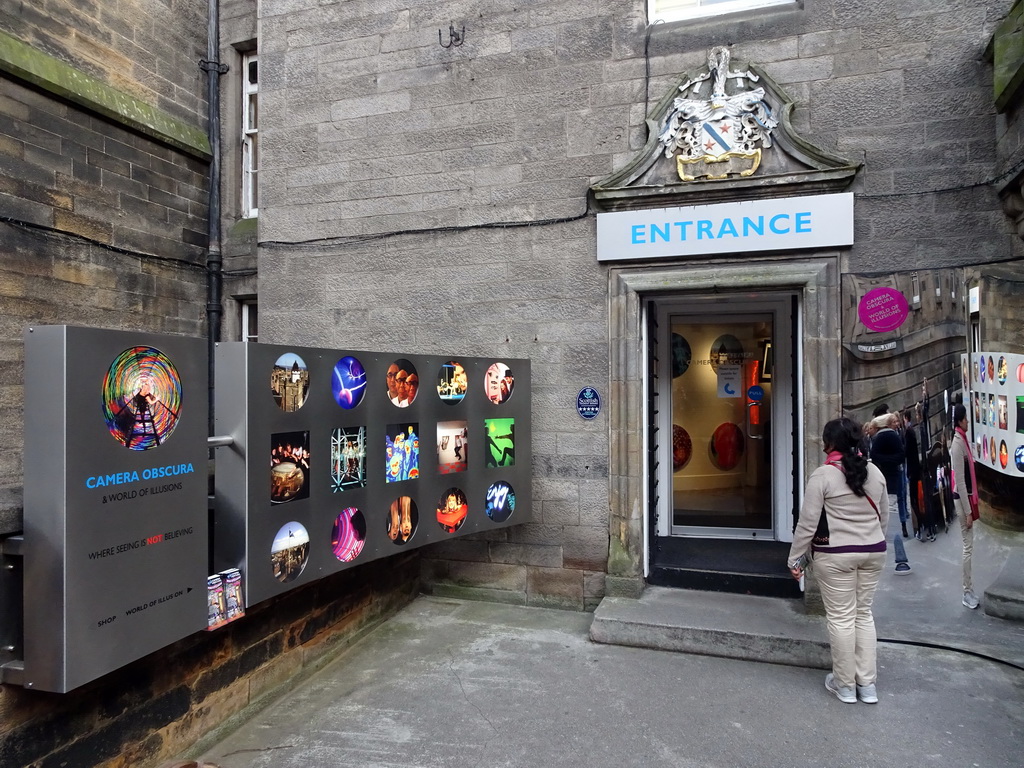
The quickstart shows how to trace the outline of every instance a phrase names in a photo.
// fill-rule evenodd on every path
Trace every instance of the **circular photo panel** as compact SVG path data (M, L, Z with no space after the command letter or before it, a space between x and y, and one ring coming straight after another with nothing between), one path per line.
M495 404L500 404L505 402L511 397L514 386L514 378L511 370L507 364L500 362L496 362L485 371L485 393L489 401Z
M1014 456L1015 464L1018 470L1019 471L1024 472L1024 444L1018 446L1015 450Z
M362 551L365 543L366 531L366 525L364 516L361 511L354 507L347 507L341 512L334 521L331 541L333 554L340 562L350 562L356 559Z
M997 459L997 451L995 439L994 437L990 437L990 452L989 454L991 463L994 465Z
M1018 383L1024 383L1024 363L1022 363L1017 366L1016 376L1017 374L1017 379Z
M672 374L673 378L678 377L685 373L691 363L692 353L689 342L682 336L673 332L672 337Z
M281 355L275 363L271 373L271 392L276 404L285 412L293 412L299 410L305 402L309 388L309 373L305 363L298 355L289 352Z
M984 355L981 355L979 361L980 379L981 383L985 383L986 379L986 359Z
M1005 356L1000 356L996 369L996 376L999 384L1004 385L1008 377L1008 364Z
M468 510L468 499L461 489L453 487L446 490L441 496L438 502L436 514L438 524L447 533L455 533L465 522Z
M366 379L366 372L359 360L354 357L346 356L337 361L334 367L332 377L332 392L338 405L345 409L353 409L361 402L365 393Z
M437 388L438 395L442 402L449 404L456 404L461 402L465 397L468 387L467 374L462 364L454 360L450 360L442 365L438 373Z
M1000 442L998 455L1000 467L1004 469L1007 467L1009 458L1008 447L1005 440Z
M396 545L404 545L414 536L418 525L418 511L417 506L412 498L408 496L402 496L391 502L387 523L388 536Z
M132 450L146 450L161 445L175 429L181 411L182 391L180 377L175 367L163 353L152 347L138 346L123 350L111 364L102 384L102 403L104 419L111 435L123 445Z
M730 334L722 334L712 344L709 353L712 368L717 373L719 364L742 364L744 351L742 344L736 337Z
M490 485L487 491L485 511L487 515L493 522L500 523L507 521L515 510L515 493L511 485L504 481L499 481Z
M709 446L710 459L717 468L726 471L734 469L739 463L744 451L744 437L742 431L735 423L723 423L717 427L712 436Z
M972 373L974 382L979 382L979 364L976 359L973 363Z
M692 441L687 431L682 427L678 425L673 425L673 471L677 472L683 469L689 462L692 456Z
M273 542L271 550L271 561L274 578L284 583L291 582L299 576L307 563L309 552L309 539L308 532L302 524L292 521L281 527Z
M988 378L990 382L995 382L995 359L993 356L989 356L987 363L987 368Z
M418 374L414 365L408 359L400 358L391 363L387 370L386 377L387 394L390 401L397 407L407 407L415 401L418 393Z

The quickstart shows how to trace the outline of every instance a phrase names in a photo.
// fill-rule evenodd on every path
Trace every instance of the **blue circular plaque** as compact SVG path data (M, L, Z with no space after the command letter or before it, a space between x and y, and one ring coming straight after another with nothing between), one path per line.
M761 386L753 385L747 390L747 396L750 401L757 402L761 401L764 396L764 390Z
M591 387L585 387L578 392L576 404L577 411L581 417L587 420L592 420L600 413L601 405L601 400L597 390Z

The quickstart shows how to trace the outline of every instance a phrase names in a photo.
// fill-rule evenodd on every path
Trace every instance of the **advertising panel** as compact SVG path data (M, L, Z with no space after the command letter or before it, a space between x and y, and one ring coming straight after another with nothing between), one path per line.
M1001 473L1019 477L1024 476L1024 355L995 352L981 352L961 356L962 374L965 395L964 404L967 409L973 440L972 448L977 461Z
M208 542L207 482L208 379L204 340L191 338L60 326L28 328L25 335L25 638L24 681L27 688L64 693L207 626Z
M455 537L512 525L530 519L531 372L529 360L398 354L258 344L220 343L216 351L216 434L233 436L235 444L218 452L216 479L215 571L238 567L244 578L244 597L247 607L343 569Z

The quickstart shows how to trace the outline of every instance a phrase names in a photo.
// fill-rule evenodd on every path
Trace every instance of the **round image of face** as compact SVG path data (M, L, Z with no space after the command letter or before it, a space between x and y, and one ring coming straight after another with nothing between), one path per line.
M718 468L724 471L732 470L738 465L744 452L744 438L741 430L737 425L730 423L722 423L714 432L710 441L709 450L712 463Z
M275 363L271 373L271 392L276 404L285 412L293 412L299 410L303 405L307 396L310 382L308 369L302 358L293 353L285 353L279 357Z
M990 382L995 382L995 361L994 357L990 356L987 362L987 368L988 378Z
M408 496L402 496L391 502L387 523L388 536L396 545L405 545L414 535L418 525L418 511L417 506L412 498Z
M996 462L997 456L997 452L996 443L994 437L990 437L990 459L993 466Z
M722 334L712 344L709 353L712 369L717 373L720 364L730 364L737 365L743 362L744 350L741 341L731 334Z
M504 481L498 481L489 486L486 495L486 503L485 510L488 517L497 524L507 521L514 511L516 502L515 493L511 485Z
M409 360L403 358L394 361L388 368L386 374L386 383L388 397L393 404L399 407L407 407L414 402L418 393L418 374L415 367Z
M1001 468L1005 469L1007 467L1009 455L1008 454L1008 447L1005 441L1001 441L999 447L999 461Z
M1005 357L1002 355L999 359L996 370L997 381L1002 385L1005 384L1008 374L1008 365Z
M438 374L437 387L438 396L445 404L456 404L464 400L468 387L467 375L463 365L457 361L451 360L442 365Z
M345 409L353 409L361 402L365 393L366 379L366 372L359 360L354 357L347 356L342 358L335 364L332 377L332 392L338 405Z
M112 362L102 384L102 401L103 415L110 434L123 445L132 450L147 450L161 445L175 429L181 412L182 392L180 377L174 365L161 351L151 347L138 346L125 349Z
M689 343L681 334L672 333L672 373L673 379L685 373L691 363L692 353Z
M293 521L281 527L273 542L271 550L271 563L274 577L278 580L285 583L293 581L301 574L307 562L309 553L309 538L307 530L299 523Z
M335 557L342 562L350 562L356 559L362 551L365 543L366 531L366 525L364 516L361 511L354 507L349 507L342 510L334 522L332 533L332 550Z
M492 403L499 404L506 402L511 397L514 386L514 379L509 366L501 362L496 362L489 367L485 373L485 394Z
M465 522L468 510L468 501L463 491L455 486L446 490L441 496L437 505L436 518L439 525L446 533L455 533Z

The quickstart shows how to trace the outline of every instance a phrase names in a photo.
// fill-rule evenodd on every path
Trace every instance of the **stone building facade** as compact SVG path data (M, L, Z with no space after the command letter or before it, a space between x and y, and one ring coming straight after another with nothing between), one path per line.
M842 411L863 419L882 399L898 407L913 405L925 380L940 431L942 395L958 388L960 354L969 348L965 288L986 280L1018 285L1020 249L1006 177L1019 147L1015 101L997 111L987 47L999 25L1020 9L1011 0L797 1L660 23L643 0L562 0L458 4L221 0L220 25L222 177L220 191L225 313L223 338L238 338L257 301L260 341L306 346L531 359L533 383L533 511L521 525L364 566L251 608L245 620L209 636L193 637L57 700L5 685L0 692L0 762L45 765L90 760L109 765L155 765L307 674L421 591L577 610L591 610L608 594L637 594L647 582L789 594L753 566L770 560L779 571L804 476L817 462L821 425ZM14 445L21 442L21 332L28 322L69 323L203 335L209 153L204 77L206 2L137 0L130 18L95 17L67 2L65 20L0 13L0 248L1 429ZM686 209L699 219L709 206L791 205L814 196L850 200L851 238L758 251L742 248L599 257L610 216ZM731 98L761 87L775 127L752 175L685 181L659 139L680 98L713 103L710 49L726 48L724 95ZM906 322L868 330L858 308L875 288L907 298ZM20 453L0 458L5 534L19 532ZM1020 345L1009 303L993 307L985 323ZM578 391L596 388L604 409L590 421L575 410ZM745 577L730 583L708 560L727 564ZM105 87L75 95L81 73ZM257 93L258 133L248 110ZM257 178L258 206L244 180Z

